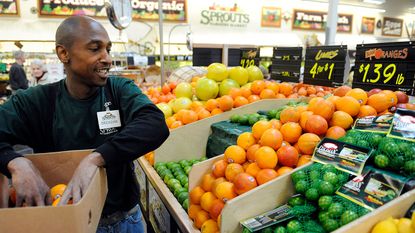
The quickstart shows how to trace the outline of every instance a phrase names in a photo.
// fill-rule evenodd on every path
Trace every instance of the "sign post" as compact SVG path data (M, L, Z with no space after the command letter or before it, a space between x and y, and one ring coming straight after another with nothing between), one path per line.
M286 82L294 82L298 83L300 80L300 74L302 58L302 54L303 48L301 47L274 47L273 52L272 62L271 69L271 78L275 80Z

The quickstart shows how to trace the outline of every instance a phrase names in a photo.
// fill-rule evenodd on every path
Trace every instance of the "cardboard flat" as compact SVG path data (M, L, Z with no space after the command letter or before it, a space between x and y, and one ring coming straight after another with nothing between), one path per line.
M0 174L0 208L7 208L8 204L8 199L9 191L8 184L8 180L6 176Z
M101 168L95 173L91 182L85 194L78 204L72 205L67 205L59 207L48 206L42 207L4 208L0 210L0 232L15 233L31 232L32 233L57 232L64 233L95 233L97 228L98 224L105 201L107 192L107 182L105 170ZM68 183L80 161L92 151L90 150L81 150L79 151L68 151L52 153L36 154L27 156L39 170L46 183L51 187L59 183Z

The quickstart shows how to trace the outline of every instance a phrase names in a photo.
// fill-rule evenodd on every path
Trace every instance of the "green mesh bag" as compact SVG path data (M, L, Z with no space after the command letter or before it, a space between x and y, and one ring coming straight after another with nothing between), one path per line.
M317 221L313 220L307 220L293 219L285 223L277 225L274 229L273 233L324 233L326 232L323 228Z
M355 130L349 130L345 136L339 139L341 141L350 143L359 146L373 149L377 149L378 146L380 142L385 136L385 134L376 133L363 131Z
M374 158L374 163L376 167L380 168L394 171L408 177L415 177L415 143L408 141L395 138L384 137L380 142Z

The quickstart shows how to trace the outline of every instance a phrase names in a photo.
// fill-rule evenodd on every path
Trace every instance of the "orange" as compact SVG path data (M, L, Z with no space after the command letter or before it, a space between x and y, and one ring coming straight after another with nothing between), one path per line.
M316 97L312 99L311 99L309 103L308 109L306 110L311 111L315 114L318 115L319 115L326 119L326 120L330 120L335 109L334 105L329 101L326 100L320 97Z
M190 204L188 211L188 214L191 219L194 220L196 217L197 212L198 212L203 209L200 207L202 206L194 204Z
M345 129L339 126L333 126L328 129L326 134L325 137L334 139L338 139L346 135L346 133Z
M335 102L341 97L337 96L334 95L329 97L325 100L329 101L335 105Z
M301 87L300 90L299 88L297 92L299 96L306 96L307 94L306 88L305 87Z
M273 128L279 130L281 127L281 122L279 120L275 119L271 119L269 122L271 123L272 127Z
M298 141L298 146L300 150L300 153L305 154L313 154L313 152L316 146L320 141L321 140L318 135L311 133L306 133L302 135L301 135Z
M247 159L250 162L254 162L255 160L255 153L261 146L259 144L255 144L251 146L247 149L246 153Z
M242 90L239 88L231 88L228 94L229 95L235 100L237 98L235 97L242 96Z
M300 154L300 149L298 145L298 142L293 145L295 147L293 148L297 148L296 149Z
M393 92L389 90L384 90L380 92L386 94L388 103L389 103L389 107L396 106L397 102L398 104L398 99L397 95Z
M54 201L62 196L67 186L64 184L58 184L54 186L50 189L51 198L52 196L52 201Z
M211 111L211 116L217 115L223 113L223 112L220 108L216 108Z
M200 109L202 107L204 107L203 103L200 101L193 101L190 106L190 108L191 110L196 111Z
M225 171L228 164L224 159L222 159L215 162L212 167L212 174L217 178L226 176L225 175Z
M343 86L336 88L333 93L333 95L341 97L345 96L352 88L348 86Z
M246 97L241 96L237 96L234 101L234 106L235 108L245 105L249 103L248 99L244 98Z
M268 146L276 150L276 149L280 148L283 140L283 136L279 130L271 128L272 129L269 129L265 130L261 137L259 141L259 144L262 146Z
M191 190L189 194L189 200L191 204L195 204L199 205L200 204L200 200L202 196L205 192L200 186L197 186Z
M184 124L180 121L175 121L171 124L170 129L174 129L179 127L183 125Z
M224 160L228 162L229 163L234 163L243 164L246 160L246 151L241 147L237 145L232 145L227 148L224 153Z
M302 113L304 112L307 111L308 106L306 105L301 105L294 108L300 113L301 116L301 112Z
M218 100L214 99L211 99L207 100L205 104L205 108L210 112L214 109L219 108L219 104Z
M251 92L254 94L259 95L262 91L263 90L265 89L266 85L264 81L262 80L256 80L252 82L251 87Z
M291 84L284 82L279 84L279 93L283 94L285 96L290 96L288 95L292 94L293 90L293 86Z
M332 118L330 121L330 126L339 126L346 130L350 128L351 127L353 123L353 119L348 113L341 111L335 111Z
M367 101L368 97L367 93L363 90L359 88L353 88L353 89L347 92L346 95L346 96L350 96L356 99L360 104L361 105L365 105Z
M212 204L211 209L209 211L210 217L213 219L217 219L225 205L224 202L218 199L215 199Z
M277 170L278 177L279 176L280 176L286 173L288 173L292 171L294 169L291 167L284 166L280 168Z
M199 121L200 120L207 118L211 116L211 113L207 110L204 108L199 109L197 112Z
M216 196L217 196L216 191L217 186L221 183L226 181L227 180L223 177L222 177L215 179L215 180L212 184L212 193Z
M278 99L281 99L288 98L283 94L280 93L276 95L277 100Z
M279 85L275 82L270 82L266 85L266 89L270 89L271 90L276 94L278 94L279 90Z
M255 102L261 99L258 95L252 95L248 97L248 102L250 103Z
M265 89L261 91L260 96L261 99L272 99L276 97L276 96L273 90L267 89Z
M299 122L301 114L295 109L297 108L292 107L288 107L281 111L280 116L280 122L283 124L289 122Z
M388 100L388 95L382 92L376 94L374 94L369 97L368 100L367 104L374 108L377 112L378 113L382 112L388 109L390 105L391 102L389 98Z
M283 139L289 143L293 143L297 142L302 133L302 129L299 123L289 122L284 124L283 124L280 129L281 134L283 135Z
M241 88L241 92L242 96L248 99L249 101L249 98L252 94L251 89L249 88Z
M212 175L214 174L209 173L204 175L203 175L200 187L205 191L208 192L212 191L212 185L216 178Z
M292 146L283 146L285 147L281 147L277 152L278 162L279 165L291 167L295 167L298 161L299 157L298 151Z
M201 210L197 212L194 222L196 227L199 229L201 229L202 225L208 220L209 220L209 216L208 212L205 211L205 210Z
M309 155L304 155L300 156L300 157L296 166L299 167L304 165L310 162L312 157Z
M255 156L255 160L257 164L261 169L268 168L272 169L276 166L278 162L278 158L276 153L275 150L270 147L266 146L262 146L256 151Z
M242 165L242 166L244 170L245 171L248 166L251 162L247 161L243 164Z
M272 126L271 122L265 120L261 120L257 122L252 126L252 132L253 136L257 139L260 139L263 133L268 129L272 128Z
M215 195L211 192L206 192L201 196L200 201L200 205L202 208L204 210L208 212L210 209L212 205L214 200L217 199Z
M360 108L360 103L354 98L350 96L344 96L337 100L335 104L337 110L343 111L347 113L351 116L353 117L357 115L358 115Z
M171 117L166 118L166 125L170 128L172 124L172 123L176 121L176 118L173 116L169 116Z
M178 111L175 115L175 116L178 121L182 121L182 118L183 114L188 110L186 109L182 109Z
M301 112L300 122L300 126L301 126L304 131L306 127L306 123L308 119L308 117L314 114L312 111L306 111L302 113Z
M234 184L230 182L226 181L217 185L216 190L216 194L218 198L224 202L225 202L234 198L237 196L234 189Z
M262 169L258 167L257 163L253 162L255 163L251 163L246 167L245 172L253 176L257 176L255 175Z
M146 154L145 153L145 157L152 166L154 166L154 151L150 152Z
M229 95L225 95L217 99L218 101L219 108L223 111L227 111L232 109L233 107L234 102L233 98Z
M182 117L182 123L185 124L189 124L194 122L198 120L198 115L195 111L191 110L185 110L185 112L183 112Z
M256 142L256 140L251 132L245 132L241 134L240 134L237 139L237 145L241 147L246 150L251 146L255 144Z
M219 231L219 228L216 221L212 219L210 219L203 223L203 224L201 228L201 233L215 233Z
M256 178L258 185L261 185L277 177L278 175L278 173L273 169L262 169L257 173Z
M308 119L306 123L306 127L305 127L307 132L312 133L319 135L324 135L326 132L328 128L328 124L326 120L326 119L319 115L312 115L308 117Z
M232 163L227 165L225 172L225 177L228 181L233 182L234 178L240 173L244 172L244 169L242 165L236 163Z
M361 106L359 110L359 114L356 116L359 118L367 116L376 116L377 114L377 113L376 109L369 105L365 105Z
M235 178L233 182L234 184L235 192L240 195L248 191L257 187L257 183L255 177L247 173L239 173Z
M306 90L308 95L315 94L317 93L316 87L315 89L313 86L308 86Z

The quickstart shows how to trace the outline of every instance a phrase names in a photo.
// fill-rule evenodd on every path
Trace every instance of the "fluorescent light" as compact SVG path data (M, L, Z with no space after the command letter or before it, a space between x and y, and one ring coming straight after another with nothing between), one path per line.
M363 0L364 3L367 3L380 5L386 2L384 1L386 0Z

